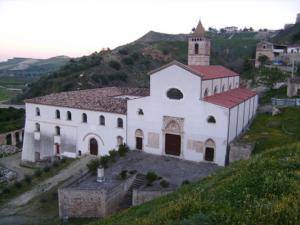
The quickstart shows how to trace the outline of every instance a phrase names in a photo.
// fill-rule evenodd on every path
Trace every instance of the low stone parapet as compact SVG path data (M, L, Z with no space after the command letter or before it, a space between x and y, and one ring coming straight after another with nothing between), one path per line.
M132 201L132 205L134 206L139 205L152 200L159 197L173 192L173 190L144 190L134 189L133 192Z

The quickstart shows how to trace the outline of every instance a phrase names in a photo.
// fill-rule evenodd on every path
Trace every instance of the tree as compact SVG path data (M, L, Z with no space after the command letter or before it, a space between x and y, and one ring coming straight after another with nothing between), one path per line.
M259 61L261 66L265 65L268 60L269 60L268 56L264 55L260 55L258 58L258 62Z
M267 68L263 67L265 68L260 68L258 71L258 73L260 80L261 83L273 89L274 87L277 83L286 81L286 80L288 76L280 70L277 68Z

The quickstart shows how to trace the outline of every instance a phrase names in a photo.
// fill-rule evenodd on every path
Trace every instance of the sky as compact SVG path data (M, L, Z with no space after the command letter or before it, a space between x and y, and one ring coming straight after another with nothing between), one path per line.
M220 28L228 26L236 26L240 28L249 27L258 28L281 29L287 23L295 23L296 14L300 12L300 0L0 0L0 61L15 57L47 58L59 55L66 55L72 57L87 55L108 47L112 49L118 46L134 41L151 30L159 32L175 34L180 33L189 33L197 24L200 18L205 28L211 27Z

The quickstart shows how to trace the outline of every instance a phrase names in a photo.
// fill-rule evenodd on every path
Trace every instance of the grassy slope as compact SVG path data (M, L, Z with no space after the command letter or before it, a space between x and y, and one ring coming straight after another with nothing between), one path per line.
M176 225L225 224L289 224L294 225L299 222L299 201L300 144L294 144L277 148L258 154L248 161L242 161L235 163L214 175L194 184L186 185L181 188L176 192L139 206L128 209L109 218L93 224L110 225Z
M289 28L285 30L281 30L272 40L273 42L283 44L287 44L300 43L300 24L295 24L294 26Z
M10 131L22 128L24 127L24 123L25 111L22 109L9 108L7 109L0 109L0 133L4 133Z

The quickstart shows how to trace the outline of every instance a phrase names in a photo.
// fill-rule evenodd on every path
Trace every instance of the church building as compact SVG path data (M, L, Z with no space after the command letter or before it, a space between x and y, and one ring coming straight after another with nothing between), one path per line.
M55 157L79 157L84 154L90 154L100 156L107 155L111 149L117 149L120 144L126 143L131 150L137 150L152 154L168 156L193 161L214 163L222 166L226 164L230 151L229 144L241 134L255 116L258 105L258 97L256 93L250 90L240 87L240 76L236 72L219 65L210 65L210 40L206 37L204 29L200 21L198 26L188 39L188 65L175 61L149 72L150 80L150 89L136 88L112 87L57 93L26 100L26 118L22 160L34 162Z

